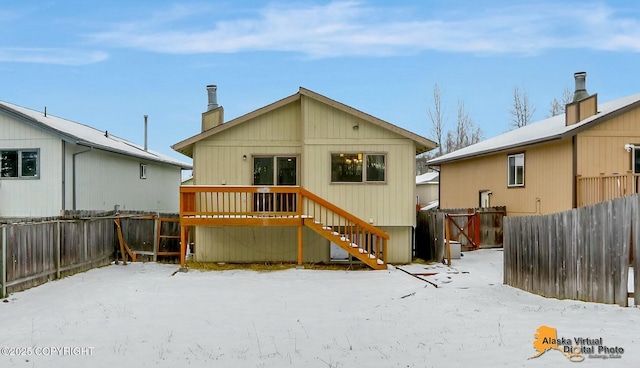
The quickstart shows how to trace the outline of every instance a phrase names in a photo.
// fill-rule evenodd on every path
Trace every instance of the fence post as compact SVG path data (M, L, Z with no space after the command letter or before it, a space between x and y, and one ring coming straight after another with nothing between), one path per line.
M474 217L474 241L476 244L476 249L480 249L481 247L481 221L480 217L482 212L476 211Z
M89 261L88 252L88 222L91 220L87 220L83 221L83 262L85 262Z
M597 203L601 202L605 200L605 186L604 173L600 173L599 182L600 180L600 195L598 199L595 203Z
M57 233L55 247L55 252L54 256L55 256L56 278L56 279L60 279L61 259L62 226L60 220L58 220L57 222L56 220L57 228Z
M157 254L159 247L159 236L161 232L160 225L161 227L161 222L159 221L160 215L158 212L154 217L154 224L153 229L154 227L153 242L153 251L152 260L153 262L157 262Z
M446 214L445 215L445 227L446 247L446 251L445 249L447 260L447 265L451 267L451 260L450 239L450 226L449 222L453 220Z
M1 233L0 237L1 241L1 264L2 264L0 280L1 285L0 294L0 298L4 298L7 296L6 293L6 242L7 244L6 235L6 225L1 225Z
M575 179L576 193L576 198L575 207L581 207L583 202L582 195L581 183L582 181L581 179L582 175L577 175Z

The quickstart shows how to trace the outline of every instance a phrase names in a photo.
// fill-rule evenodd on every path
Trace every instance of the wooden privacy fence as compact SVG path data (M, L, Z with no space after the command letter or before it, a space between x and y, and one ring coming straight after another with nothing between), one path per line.
M629 266L632 261L635 272L634 288L635 292L635 305L640 305L640 297L637 292L640 287L640 258L636 256L640 251L640 197L635 195L565 212L543 216L515 217L506 217L504 224L504 283L542 296L622 305L628 305L628 284Z
M40 219L0 219L0 297L5 297L8 292L21 291L48 281L109 264L116 255L115 250L118 243L114 223L115 213L108 213L104 216L92 217L93 213L79 212L72 215L68 213L63 216ZM155 254L154 249L161 250L165 240L157 236L159 232L165 234L172 234L176 244L172 247L179 251L178 236L179 224L168 223L158 226L158 215L145 216L145 219L138 219L139 214L122 214L120 217L125 238L135 252L141 254ZM177 214L163 215L176 217Z
M503 243L503 217L506 216L506 207L502 206L500 207L494 207L469 209L465 208L459 209L446 209L440 210L446 213L454 215L466 214L470 217L458 216L451 217L458 226L451 226L451 239L459 241L464 246L471 246L469 237L482 248L501 247ZM477 215L473 223L470 219L473 214Z
M445 213L440 211L433 210L429 211L417 211L417 218L414 242L414 257L429 261L441 261L445 256L444 233L444 223Z
M417 211L417 217L415 235L414 256L421 259L441 261L445 257L444 230L444 223L445 214L468 214L469 216L451 217L457 226L451 226L451 239L457 241L466 246L471 244L466 236L461 233L461 229L482 248L501 247L503 240L503 218L506 214L506 207L491 207L489 208L436 210L424 211Z

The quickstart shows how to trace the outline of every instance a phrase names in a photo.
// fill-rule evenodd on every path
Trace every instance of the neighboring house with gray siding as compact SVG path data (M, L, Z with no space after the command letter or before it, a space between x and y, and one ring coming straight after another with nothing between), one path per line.
M182 170L191 169L191 165L147 149L106 132L81 124L5 102L0 101L0 217L29 217L58 216L62 210L111 210L117 206L122 210L141 210L165 212L177 212L179 208L178 189L180 185Z

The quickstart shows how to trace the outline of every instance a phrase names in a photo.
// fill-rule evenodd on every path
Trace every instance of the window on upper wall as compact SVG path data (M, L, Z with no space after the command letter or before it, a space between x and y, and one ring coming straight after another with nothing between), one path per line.
M147 165L145 164L140 164L140 179L147 179Z
M16 178L35 179L39 178L39 149L5 150L0 149L0 178Z
M524 153L508 155L508 187L520 187L524 186L524 177L525 173L524 168Z
M386 181L386 154L347 153L333 153L331 156L331 183L382 183Z

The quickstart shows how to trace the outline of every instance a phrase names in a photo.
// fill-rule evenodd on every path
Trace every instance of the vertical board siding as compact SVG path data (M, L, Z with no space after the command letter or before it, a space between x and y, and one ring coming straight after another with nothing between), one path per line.
M302 101L302 116L304 136L303 179L302 185L308 190L329 201L336 204L365 221L373 220L375 226L415 226L415 155L415 146L412 141L400 136L393 132L320 102L303 96ZM347 184L331 183L331 153L386 153L386 183L351 183Z
M401 157L407 157L413 148L406 145L383 145L371 146L352 144L342 145L307 145L305 152L304 181L303 185L306 189L331 202L360 218L366 221L373 218L373 224L377 226L413 226L415 222L415 179L411 180L415 169L414 164L408 160L402 161ZM387 183L331 183L331 170L330 161L331 153L346 152L379 152L387 154Z
M292 103L254 118L239 125L196 143L193 156L194 160L194 184L203 185L251 185L253 180L253 165L252 156L257 155L285 155L300 156L302 152L301 143L300 104Z
M196 227L196 239L198 239L196 246L195 260L199 262L219 262L242 263L269 262L297 262L297 227ZM303 262L308 263L329 263L329 241L305 227L303 233Z
M115 205L119 205L120 210L134 210L168 212L177 212L179 208L179 188L181 180L181 169L175 166L162 164L98 150L93 150L76 156L76 210L113 210ZM147 179L140 179L140 164L146 164ZM69 156L73 153L67 148ZM67 166L67 170L72 170L71 166ZM68 182L67 186L72 186L72 182Z
M387 246L388 251L387 258L387 263L391 263L404 264L412 262L412 227L404 226L386 227L379 227L390 235Z
M440 175L440 208L473 208L479 206L479 192L483 190L492 190L490 206L506 206L510 216L545 214L567 210L572 207L572 188L573 184L572 161L572 144L570 138L564 140L522 148L509 152L494 154L483 157L442 164ZM525 187L512 188L507 187L507 158L508 154L525 152Z
M635 144L640 143L640 132L637 127L640 122L640 112L637 108L595 126L577 136L578 161L577 174L584 176L597 176L601 174L610 175L615 173L624 174L631 169L631 154L623 149L625 144Z
M504 221L504 283L543 296L565 299L571 299L627 306L628 289L627 291L630 259L630 243L637 249L640 238L635 231L640 231L640 214L638 210L639 196L635 195L587 207L545 216L506 217ZM636 286L640 276L635 275ZM638 257L634 257L636 264Z
M58 215L61 205L61 140L54 137L40 130L30 126L5 113L0 112L0 150L9 149L39 149L39 177L35 179L26 179L10 178L0 179L0 217L47 216Z

